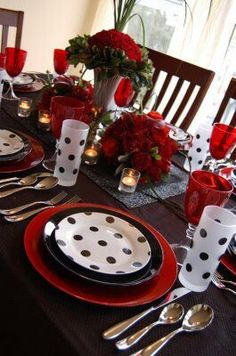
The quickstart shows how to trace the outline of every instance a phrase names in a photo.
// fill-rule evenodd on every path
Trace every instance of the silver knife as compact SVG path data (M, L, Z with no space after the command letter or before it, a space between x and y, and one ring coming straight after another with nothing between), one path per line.
M52 175L52 173L44 172L37 172L39 173L34 173L29 176L42 177L47 177ZM2 179L0 180L0 184L3 183L11 182L22 179L23 178L17 177L11 177L13 178L8 178Z
M104 331L102 335L105 340L109 340L114 338L120 335L129 328L144 317L154 311L168 304L174 300L176 300L191 292L190 290L184 287L180 287L175 289L168 293L164 300L164 301L159 304L153 306L134 316L115 325Z

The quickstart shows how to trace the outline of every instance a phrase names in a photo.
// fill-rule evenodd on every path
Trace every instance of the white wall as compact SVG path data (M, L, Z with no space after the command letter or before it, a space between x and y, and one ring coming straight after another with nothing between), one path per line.
M0 7L10 9L24 11L24 21L21 48L25 49L28 53L24 71L39 71L44 72L47 70L53 71L53 48L65 48L68 44L68 40L78 34L90 33L94 17L99 0L0 0Z

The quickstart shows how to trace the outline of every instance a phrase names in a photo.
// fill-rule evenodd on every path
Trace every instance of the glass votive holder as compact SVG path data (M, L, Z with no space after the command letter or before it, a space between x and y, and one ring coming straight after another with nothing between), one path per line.
M18 116L19 116L23 118L29 117L31 112L32 106L32 99L28 98L20 98L18 102Z
M98 142L88 142L86 145L83 155L83 162L88 165L93 165L97 164L98 159L101 151L102 145Z
M38 115L38 121L37 126L42 130L46 131L50 131L51 127L51 116L50 111L46 110L39 110Z
M119 191L127 193L134 193L136 189L140 176L140 172L134 169L130 168L124 168L122 172L118 189Z

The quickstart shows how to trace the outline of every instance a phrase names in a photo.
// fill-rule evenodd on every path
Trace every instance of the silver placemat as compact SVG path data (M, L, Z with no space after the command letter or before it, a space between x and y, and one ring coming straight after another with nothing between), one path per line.
M149 187L145 184L140 183L135 193L131 194L125 193L118 191L119 179L121 177L116 177L109 172L103 167L99 165L91 166L81 165L80 170L100 187L107 192L113 197L124 204L127 208L134 208L143 206L151 203L157 201L155 195ZM170 173L168 177L165 182L159 182L154 185L155 190L160 199L164 199L178 195L184 193L186 189L186 185L188 180L188 174L176 166L172 165Z

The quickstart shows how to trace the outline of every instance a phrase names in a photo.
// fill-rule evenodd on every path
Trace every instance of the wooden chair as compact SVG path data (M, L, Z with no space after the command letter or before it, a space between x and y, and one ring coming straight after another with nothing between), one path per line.
M14 27L16 28L15 47L20 48L22 33L23 20L24 16L24 12L20 11L16 11L7 9L0 8L0 25L2 25L1 47L1 52L4 52L7 45L8 37L9 27Z
M232 99L236 100L236 78L232 78L226 91L215 118L213 123L220 122L221 122L224 115L226 109L229 103L230 99ZM236 107L235 105L235 110L230 122L227 122L227 124L229 124L233 126L236 126Z
M148 49L149 53L149 57L153 62L155 69L153 77L153 85L155 86L158 82L161 72L165 72L166 76L158 94L156 95L154 104L151 109L160 112L159 106L167 96L167 102L163 110L161 110L162 115L166 118L168 114L174 110L174 112L168 120L171 124L179 126L184 130L187 130L192 122L203 100L214 77L214 72L197 66L154 50ZM148 91L144 97L143 104L144 108L151 100L152 102L153 89ZM179 94L184 88L184 83L186 83L190 82L178 106L175 108L177 98ZM174 85L169 83L174 79L178 81ZM192 94L196 94L192 101Z

